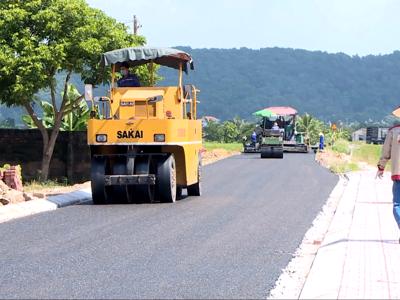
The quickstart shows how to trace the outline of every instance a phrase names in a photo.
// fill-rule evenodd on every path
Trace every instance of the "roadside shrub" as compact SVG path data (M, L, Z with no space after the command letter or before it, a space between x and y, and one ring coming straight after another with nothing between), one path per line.
M339 153L349 154L351 153L350 144L347 140L341 139L340 139L336 141L332 147L332 150Z
M382 145L377 145L361 143L357 143L353 151L353 156L354 160L361 161L365 162L371 165L376 165L380 157L382 148Z

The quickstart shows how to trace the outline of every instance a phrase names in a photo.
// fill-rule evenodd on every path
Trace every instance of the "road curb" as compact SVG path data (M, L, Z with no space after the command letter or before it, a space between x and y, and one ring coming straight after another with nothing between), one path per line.
M0 207L0 223L6 222L15 219L35 214L53 210L64 207L72 205L84 204L89 202L92 200L91 193L91 189L83 189L76 191L58 195L50 196L44 199L37 199L21 203L11 204L4 206Z
M48 201L58 206L56 207L58 208L64 207L72 205L81 204L82 204L92 200L92 195L90 189L81 189L83 190L78 190L73 192L47 197L47 201Z

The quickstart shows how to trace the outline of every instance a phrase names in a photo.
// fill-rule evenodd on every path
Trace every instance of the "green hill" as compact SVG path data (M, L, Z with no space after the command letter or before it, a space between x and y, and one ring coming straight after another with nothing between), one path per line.
M345 122L375 120L381 120L400 104L400 51L388 55L357 57L344 54L329 54L324 52L277 48L265 48L254 50L245 48L235 49L192 49L188 47L178 47L192 54L195 64L195 69L184 81L193 83L201 90L199 111L200 115L211 115L221 119L230 119L237 115L246 119L251 119L251 113L266 106L289 105L298 109L301 114L307 112L326 121L336 121L341 120ZM162 68L160 72L165 79L161 84L177 84L177 73L173 70ZM0 120L10 116L19 122L21 110L11 110L0 106ZM74 76L73 81L82 92L83 86L78 76ZM95 93L99 95L105 91L104 86Z
M400 104L400 51L389 55L360 57L343 54L329 54L324 52L277 48L266 48L255 50L245 48L237 49L193 49L186 47L178 47L192 54L195 64L195 71L189 75L190 81L201 89L200 97L201 103L199 108L201 114L211 115L224 119L229 119L237 115L243 118L250 118L252 112L267 106L289 105L298 109L300 113L308 112L326 121L335 121L340 120L348 122L356 121L381 120ZM162 76L168 76L172 72L162 69ZM165 81L172 83L176 81L173 75L173 81Z

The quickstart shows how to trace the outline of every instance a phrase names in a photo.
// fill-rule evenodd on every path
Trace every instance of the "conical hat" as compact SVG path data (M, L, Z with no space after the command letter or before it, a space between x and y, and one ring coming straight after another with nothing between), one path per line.
M395 109L392 113L394 116L399 117L400 117L400 105L399 107Z

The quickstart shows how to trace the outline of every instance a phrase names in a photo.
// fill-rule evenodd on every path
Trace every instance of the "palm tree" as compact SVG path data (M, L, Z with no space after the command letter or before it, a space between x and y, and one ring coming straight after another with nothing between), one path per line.
M303 133L307 144L314 144L318 142L319 133L323 131L325 126L324 126L323 122L306 113L305 115L297 117L296 127L296 131L299 132Z

